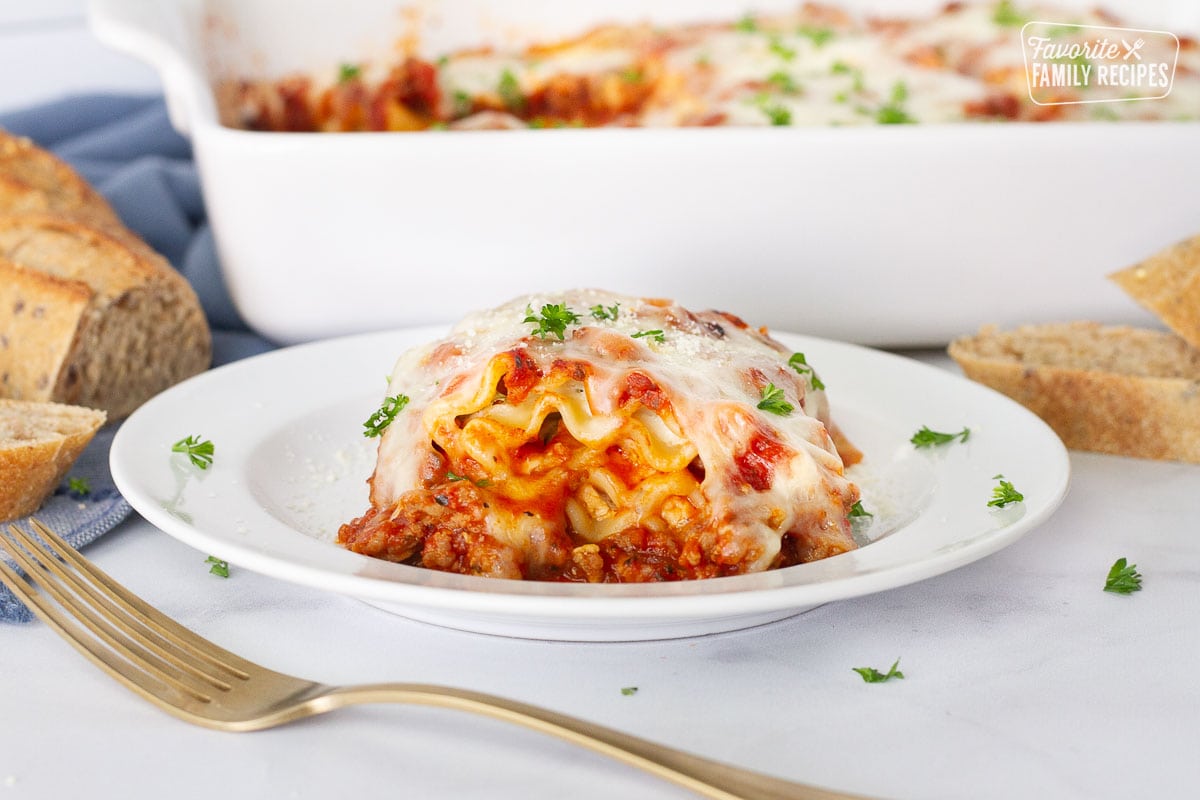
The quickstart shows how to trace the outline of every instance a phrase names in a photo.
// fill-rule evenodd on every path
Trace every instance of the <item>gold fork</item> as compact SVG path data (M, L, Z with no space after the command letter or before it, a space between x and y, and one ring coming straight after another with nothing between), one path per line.
M272 671L226 651L163 615L101 571L40 522L31 523L40 540L12 524L0 544L29 577L25 580L0 559L0 578L34 613L97 665L141 696L186 722L226 731L258 731L352 704L389 702L434 706L469 712L521 725L590 749L684 787L704 797L720 799L865 800L857 796L791 782L720 763L538 707L472 691L429 685L392 683L342 687L327 685Z

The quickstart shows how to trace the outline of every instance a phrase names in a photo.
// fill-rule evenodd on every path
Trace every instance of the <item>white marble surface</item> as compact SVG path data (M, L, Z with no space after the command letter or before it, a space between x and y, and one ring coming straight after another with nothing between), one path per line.
M824 607L789 620L746 631L678 641L630 644L570 644L511 640L444 630L395 617L351 600L281 583L234 567L228 581L209 575L201 554L134 519L89 548L86 554L151 602L216 642L274 668L331 683L406 680L463 686L532 702L693 751L778 775L883 798L1179 798L1200 796L1200 544L1200 467L1075 453L1072 490L1054 519L1004 551L954 572L911 586ZM287 798L400 796L418 798L684 798L689 794L538 734L452 712L402 707L361 707L266 733L226 734L189 727L140 700L92 667L42 625L0 625L0 798L67 798L91 791L127 798ZM1138 565L1145 590L1127 597L1101 591L1108 568L1121 555ZM886 668L899 656L905 680L866 685L851 667Z

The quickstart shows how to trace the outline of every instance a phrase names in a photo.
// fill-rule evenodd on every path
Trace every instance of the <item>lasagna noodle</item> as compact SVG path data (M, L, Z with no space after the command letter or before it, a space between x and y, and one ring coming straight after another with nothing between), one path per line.
M738 574L853 549L846 515L857 496L822 421L803 412L807 406L825 412L825 398L786 365L788 352L734 318L705 319L672 304L585 292L566 295L565 307L588 308L600 302L620 308L620 320L580 325L561 341L531 336L522 312L536 303L527 298L464 323L445 341L402 357L389 391L416 392L411 404L385 434L370 487L374 514L342 529L341 540L361 552L424 564L429 530L450 530L459 550L488 552L490 557L454 563L453 569L508 577L577 580L673 579ZM751 401L767 382L767 369L774 384L787 387L798 408L781 431ZM642 324L664 325L663 343L632 338ZM709 366L693 361L700 349L712 351ZM402 537L411 547L381 546L390 538Z

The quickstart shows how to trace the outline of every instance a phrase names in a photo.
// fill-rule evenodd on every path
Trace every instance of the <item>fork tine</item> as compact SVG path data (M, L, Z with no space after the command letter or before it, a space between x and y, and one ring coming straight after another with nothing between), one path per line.
M89 579L89 584L83 587L97 602L114 606L127 618L132 618L159 637L190 656L200 659L238 679L244 680L250 677L246 668L254 666L244 659L218 646L179 624L138 597L82 556L51 529L36 519L30 519L31 526L47 545L47 549L55 556L69 563L80 573Z
M175 644L165 635L143 621L144 614L139 615L133 606L108 592L98 582L98 569L85 560L44 524L34 521L31 526L44 540L39 542L20 529L10 533L28 553L40 562L43 568L50 570L82 600L85 594L93 609L115 627L134 637L138 644L175 668L222 691L227 691L230 687L226 680L212 673L213 669L200 669L194 664L196 653ZM242 677L243 672L232 677Z
M40 619L58 633L97 666L130 688L141 693L144 676L142 672L75 623L69 614L65 614L51 604L24 579L0 559L0 581ZM0 535L0 547L12 554L7 540Z
M169 678L148 675L146 668L110 647L97 635L92 634L90 625L68 611L58 608L4 562L0 560L0 580L40 619L59 634L93 663L135 692L152 700L156 700L156 694L147 687L147 680L152 679L168 686ZM35 565L25 566L28 559L23 557L5 536L0 535L0 547L28 572L37 569Z
M146 679L152 679L169 688L202 702L210 702L212 698L189 683L197 679L186 670L182 671L150 650L145 640L121 624L118 618L107 616L104 609L87 604L84 592L74 593L69 586L70 580L60 561L19 528L10 524L7 537L0 536L0 543L24 570L32 583L48 595L92 635L141 674L142 681L137 682L143 692L147 690ZM69 629L74 637L86 636L73 624L65 624L61 613L39 596L36 606L58 621L56 627ZM21 595L33 595L26 583ZM127 671L118 670L123 678L131 678ZM107 666L114 666L109 659L102 659ZM87 649L95 652L95 641ZM221 688L210 683L207 689Z

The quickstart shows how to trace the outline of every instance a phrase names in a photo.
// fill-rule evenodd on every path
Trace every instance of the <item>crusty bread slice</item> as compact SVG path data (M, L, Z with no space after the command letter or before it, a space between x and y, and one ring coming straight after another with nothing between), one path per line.
M91 409L58 404L5 400L0 399L0 522L32 514L59 484L105 420L105 413Z
M160 256L131 234L108 233L55 215L0 215L0 259L7 259L0 294L0 393L15 399L64 402L106 410L111 419L121 419L154 394L207 368L211 357L211 335L197 297L188 282ZM78 307L85 293L91 293L84 308Z
M118 217L106 200L69 166L50 153L36 146L28 139L11 135L0 130L0 214L48 212L64 216L108 230L115 230L122 227Z
M1005 333L989 326L975 336L956 339L948 350L967 376L998 390L1031 409L1054 429L1069 448L1138 457L1200 463L1200 352L1170 333L1123 327L1107 327L1090 321L1023 326Z
M1113 273L1109 277L1137 302L1153 312L1169 327L1196 348L1200 348L1200 235L1175 245L1129 268Z

